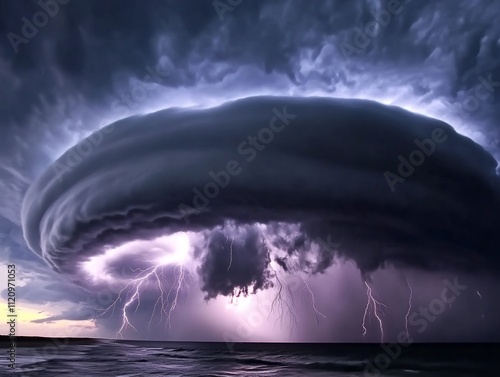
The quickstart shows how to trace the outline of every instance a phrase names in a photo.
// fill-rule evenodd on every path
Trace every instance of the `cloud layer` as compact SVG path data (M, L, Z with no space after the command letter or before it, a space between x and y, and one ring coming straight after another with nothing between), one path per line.
M495 252L498 239L499 186L495 160L482 148L443 122L368 101L314 98L256 97L232 102L210 109L170 109L143 116L136 116L115 123L85 158L75 164L75 152L90 144L94 134L66 153L32 185L25 198L22 215L24 234L30 248L58 270L72 273L78 260L101 252L106 247L139 238L151 238L160 234L211 229L230 221L245 225L268 224L267 234L278 224L299 224L298 233L287 238L286 234L273 243L300 254L301 245L292 237L302 236L310 241L333 236L340 245L338 255L355 261L362 272L371 272L387 263L430 269L498 270L500 260ZM400 167L402 159L411 161L417 149L423 158L410 174ZM437 135L442 139L428 155L421 146ZM399 175L399 183L388 184L388 172ZM205 259L206 266L217 255Z
M377 36L361 38L356 30L363 30L386 12L393 0L324 1L300 4L290 0L264 1L245 1L220 18L211 1L130 1L125 5L119 0L110 0L104 6L100 1L90 0L84 4L73 0L60 5L56 15L25 44L19 44L17 54L8 38L9 32L23 36L24 19L30 20L41 10L39 2L5 2L0 5L0 83L10 89L1 97L0 106L2 167L0 171L1 183L0 214L18 225L21 201L32 180L66 149L103 125L129 115L174 106L194 104L208 105L251 95L322 95L340 97L377 99L385 103L392 103L448 121L500 158L498 120L500 75L499 60L500 27L496 21L500 8L489 0L459 1L452 8L446 2L401 0L386 25L378 27ZM353 46L355 52L346 59L345 44ZM489 83L486 89L481 79Z

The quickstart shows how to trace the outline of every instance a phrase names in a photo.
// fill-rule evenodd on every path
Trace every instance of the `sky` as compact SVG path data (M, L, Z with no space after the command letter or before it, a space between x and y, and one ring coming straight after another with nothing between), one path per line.
M498 290L499 283L500 135L498 123L500 112L500 4L487 0L432 1L428 0L319 0L312 2L285 0L186 0L182 1L12 0L0 2L0 175L0 256L2 281L7 282L8 265L16 265L17 335L97 337L154 340L309 342L416 342L500 341ZM0 311L6 318L8 289L0 286Z

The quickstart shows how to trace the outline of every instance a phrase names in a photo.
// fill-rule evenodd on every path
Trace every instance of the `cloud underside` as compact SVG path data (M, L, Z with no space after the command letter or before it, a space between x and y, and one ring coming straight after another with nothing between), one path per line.
M467 270L496 271L500 266L500 259L495 250L499 240L497 229L500 198L496 162L483 148L457 133L446 123L369 101L314 98L254 97L231 102L212 109L170 109L122 120L79 144L94 142L91 152L76 165L74 158L78 145L68 151L31 186L25 197L22 213L24 234L30 248L58 271L74 273L78 261L101 252L104 248L138 239L148 239L172 232L217 230L208 241L200 271L208 297L233 292L233 288L253 284L255 289L266 287L269 254L262 249L255 224L264 224L274 246L283 250L284 256L277 261L286 269L288 259L306 252L313 240L334 240L339 246L335 250L336 256L354 261L363 273L368 273L387 264L433 270ZM221 268L217 253L228 241L220 231L229 221L246 230L238 247L240 256L248 248L249 258L235 263L235 271L248 271L248 278L228 285L213 278ZM423 162L404 177L400 176L400 156L407 160L412 152L420 150L415 140L431 139L437 133L442 138L432 151L422 152ZM333 258L323 257L314 271L322 272L333 262ZM282 224L297 224L296 233L287 235ZM256 136L259 148L248 140ZM234 280L245 274L235 273Z

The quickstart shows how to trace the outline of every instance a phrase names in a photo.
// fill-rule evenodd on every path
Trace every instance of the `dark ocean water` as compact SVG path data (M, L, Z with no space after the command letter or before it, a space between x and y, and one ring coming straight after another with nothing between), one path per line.
M415 344L402 348L398 356L397 344L385 349L378 345L314 344L236 344L232 352L225 343L188 343L96 341L92 344L64 344L55 351L54 343L47 341L38 347L17 347L17 368L11 371L7 367L7 362L2 358L1 375L50 377L55 376L104 376L123 377L156 376L315 376L492 376L498 375L498 360L500 356L500 345L455 345L443 344L431 345ZM48 352L43 354L43 344Z

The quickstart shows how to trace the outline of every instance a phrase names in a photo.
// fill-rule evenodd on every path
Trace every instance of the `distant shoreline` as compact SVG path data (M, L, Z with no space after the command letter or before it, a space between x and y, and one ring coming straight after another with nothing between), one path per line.
M62 343L70 345L85 345L98 343L107 339L89 338L70 338L58 337L50 338L46 337L30 336L15 336L16 348L23 347L35 347L42 346L48 343L55 342L62 344ZM9 336L1 335L0 338L0 345L3 347L11 344L11 340Z

